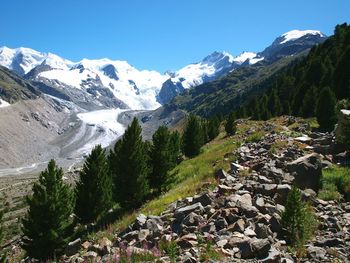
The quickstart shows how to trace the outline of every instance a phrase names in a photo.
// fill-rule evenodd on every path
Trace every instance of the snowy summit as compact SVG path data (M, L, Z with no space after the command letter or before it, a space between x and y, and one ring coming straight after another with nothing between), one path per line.
M322 37L326 37L325 36L322 32L315 30L292 30L290 31L285 33L281 35L281 38L283 38L283 41L280 42L280 44L283 44L289 41L293 40L298 39L306 35L318 35Z

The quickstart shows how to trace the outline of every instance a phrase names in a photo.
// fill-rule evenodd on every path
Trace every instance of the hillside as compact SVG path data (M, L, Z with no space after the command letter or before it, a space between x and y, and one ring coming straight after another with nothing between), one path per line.
M21 99L32 99L37 98L40 93L30 82L26 81L11 71L4 67L0 66L0 98L1 98L9 103L13 103Z
M259 89L261 91L267 88L272 79L274 79L279 72L299 58L305 57L305 52L296 56L283 58L270 64L266 62L261 62L249 67L244 67L233 72L226 76L215 81L200 85L182 93L176 97L169 103L164 106L164 108L177 109L185 110L190 113L196 114L203 117L208 117L217 114L226 114L236 108L245 101L248 93L255 89Z
M145 203L140 209L123 216L105 230L77 239L68 246L64 260L70 262L88 260L92 262L108 261L116 257L124 258L129 257L135 262L177 262L212 262L251 262L256 259L265 262L293 262L298 260L295 253L286 246L289 242L281 224L281 214L285 209L287 195L290 191L293 183L302 189L303 198L312 205L319 226L298 257L311 262L330 262L338 260L346 262L350 257L348 249L350 235L348 227L349 221L350 203L342 198L333 200L326 198L327 188L320 188L320 183L329 180L337 174L348 177L345 172L333 163L340 160L337 152L332 152L331 158L319 152L320 145L332 148L328 143L331 135L310 131L308 122L292 117L283 117L265 122L239 120L236 136L225 137L224 133L204 147L200 155L192 159L185 160L170 173L176 178L171 190L158 198ZM322 176L321 167L333 167L325 171ZM340 187L337 191L343 193Z
M267 110L266 116L273 116L281 114L292 114L298 116L308 117L315 116L316 102L323 87L330 87L338 100L350 97L349 82L350 26L343 24L335 27L334 35L328 38L325 42L313 47L309 54L304 53L292 63L276 62L270 66L264 67L258 65L238 70L216 81L201 85L178 96L165 107L177 108L206 117L218 114L227 114L232 111L239 110L238 116L252 116L256 113L262 113ZM277 113L269 101L276 92L282 106Z

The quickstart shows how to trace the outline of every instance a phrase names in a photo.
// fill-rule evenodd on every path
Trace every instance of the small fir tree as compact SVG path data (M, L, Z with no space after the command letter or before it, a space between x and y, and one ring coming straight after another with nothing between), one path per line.
M220 122L218 118L216 117L212 117L214 118L209 119L208 126L208 138L210 141L214 139L218 136L220 132L219 127L220 129Z
M75 212L82 223L89 223L95 221L109 209L112 207L112 180L105 152L99 144L92 151L90 155L86 158L83 169L80 173L80 180L77 184L75 189L76 199Z
M285 210L282 215L282 225L286 230L288 234L287 238L289 239L293 247L299 249L303 247L307 240L311 238L314 232L317 228L317 222L312 210L308 204L302 201L301 192L297 187L293 186L291 191L289 192L285 206Z
M227 135L234 135L236 131L235 117L233 113L230 113L226 121L225 128L225 132L226 130Z
M68 185L63 182L63 170L57 166L54 160L50 160L47 169L40 174L39 181L33 184L33 196L27 197L27 201L29 208L27 214L23 220L23 232L24 236L22 246L29 256L41 260L46 260L53 257L62 250L68 241L72 230L72 226L69 218L73 211L74 196L73 192Z

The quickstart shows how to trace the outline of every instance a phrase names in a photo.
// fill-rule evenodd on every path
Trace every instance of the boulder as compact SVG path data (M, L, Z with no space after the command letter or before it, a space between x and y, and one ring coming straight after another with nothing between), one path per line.
M318 192L320 185L320 181L322 174L322 165L320 155L313 153L302 157L292 162L287 164L287 168L289 172L293 174L295 178L295 183L299 188L303 189L310 188Z
M70 256L72 256L76 254L80 250L81 244L81 239L79 238L69 243L68 244L68 245L65 250L65 255L69 257Z
M212 203L212 199L209 195L210 194L206 193L200 195L194 196L193 201L195 203L201 203L203 207L204 207L211 204Z
M222 169L219 169L221 170L216 171L215 176L217 179L225 179L230 175Z
M187 215L194 211L198 210L202 212L204 211L204 209L201 203L198 202L198 203L193 204L188 206L182 207L176 210L174 216L178 219L183 218Z

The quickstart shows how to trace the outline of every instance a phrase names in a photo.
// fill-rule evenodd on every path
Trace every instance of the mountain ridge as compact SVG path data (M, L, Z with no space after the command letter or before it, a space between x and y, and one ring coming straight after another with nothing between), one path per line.
M188 89L219 78L240 67L253 65L267 59L273 60L281 58L274 53L273 55L268 49L258 53L250 52L242 52L238 57L224 51L220 52L216 51L207 56L199 62L190 64L172 73L162 73L152 70L139 70L122 60L98 59L83 59L77 62L73 62L51 53L46 53L27 48L11 49L7 47L0 47L0 64L10 69L29 80L48 83L60 89L63 87L79 89L99 100L100 96L100 90L108 90L107 94L124 103L124 108L129 108L135 110L146 110L155 109L168 102L176 95ZM287 56L306 48L298 38L291 38L281 46L287 46L290 52L280 47L284 53L280 56ZM325 35L318 31L312 31L320 34L306 32L301 38L308 37L310 42L307 47L324 39ZM298 47L294 50L289 48L297 43ZM104 107L111 107L111 104L105 105L100 101ZM278 37L275 42L284 35L288 34L288 32ZM316 36L318 40L312 40Z

